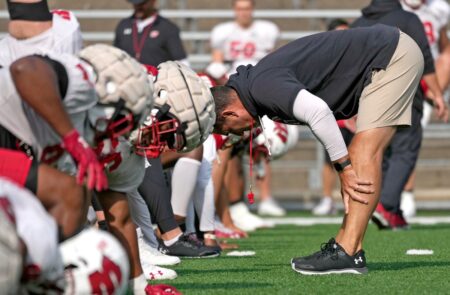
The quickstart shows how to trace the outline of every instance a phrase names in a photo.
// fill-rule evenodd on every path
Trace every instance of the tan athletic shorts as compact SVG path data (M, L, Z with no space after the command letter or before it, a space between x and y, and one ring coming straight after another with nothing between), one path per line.
M412 105L414 96L423 73L424 63L422 52L414 40L404 33L400 32L399 42L397 47L390 62L385 70L372 71L372 82L364 88L360 98L357 121L357 132L382 127L392 126L411 125Z

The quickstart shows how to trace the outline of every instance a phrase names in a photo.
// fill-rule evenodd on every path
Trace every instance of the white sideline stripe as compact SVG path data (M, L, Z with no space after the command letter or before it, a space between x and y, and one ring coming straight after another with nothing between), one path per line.
M342 217L297 217L295 218L262 218L266 221L272 223L276 225L290 225L309 226L321 224L341 224L342 220ZM431 225L440 224L450 224L450 217L442 216L430 216L428 217L414 217L407 220L409 224Z

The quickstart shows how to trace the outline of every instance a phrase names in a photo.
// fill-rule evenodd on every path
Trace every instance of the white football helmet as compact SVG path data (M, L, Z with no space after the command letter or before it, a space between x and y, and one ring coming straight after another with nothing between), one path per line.
M84 230L75 236L63 242L60 247L65 267L66 287L65 294L125 294L129 277L129 261L126 252L119 242L110 233L93 228L89 228Z
M139 63L125 52L115 47L103 44L95 44L85 48L79 53L79 57L91 65L96 73L95 89L99 100L99 104L105 107L113 109L110 116L98 122L94 126L100 137L111 138L127 134L132 130L139 126L149 113L153 104L153 86L152 81L147 78L147 72L144 66Z
M138 153L144 153L148 156L155 157L167 146L180 152L187 152L192 150L202 144L212 132L216 117L215 113L214 100L209 88L199 76L192 70L180 62L173 61L169 61L160 64L158 67L158 73L155 83L155 101L154 105L157 111L141 128L135 144ZM143 138L150 135L150 140Z
M270 147L270 155L272 159L276 159L282 156L291 148L297 143L298 139L298 131L297 126L284 124L270 120L267 116L263 116L261 120L262 122L261 126L264 131L254 138L255 150L263 153L268 156Z

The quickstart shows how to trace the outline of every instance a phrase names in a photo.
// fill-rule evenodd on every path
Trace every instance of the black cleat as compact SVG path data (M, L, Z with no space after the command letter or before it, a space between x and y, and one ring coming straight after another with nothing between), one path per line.
M292 269L295 271L305 275L315 275L338 274L348 273L349 274L365 274L369 271L366 266L366 261L365 254L363 250L358 251L355 255L351 256L347 254L341 246L332 238L326 243L322 244L321 250L309 256L294 258L291 261Z
M205 245L204 240L204 239L199 238L196 233L189 233L188 235L187 233L188 240L200 247L203 247L210 250L218 253L221 254L222 250L220 246L219 245L215 246L211 246Z
M181 258L211 258L219 256L220 254L219 252L212 250L208 247L203 246L196 243L190 240L188 236L183 234L174 244L170 246L166 246L162 241L158 249L162 253L173 256L177 256Z

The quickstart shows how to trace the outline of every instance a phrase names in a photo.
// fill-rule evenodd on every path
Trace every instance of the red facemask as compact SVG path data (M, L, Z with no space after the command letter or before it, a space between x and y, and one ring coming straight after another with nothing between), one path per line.
M137 154L143 156L150 158L157 158L167 148L171 150L181 150L184 145L184 137L179 133L180 125L177 119L158 120L158 119L152 115L151 122L148 126L144 126L139 129L138 137L135 146Z

